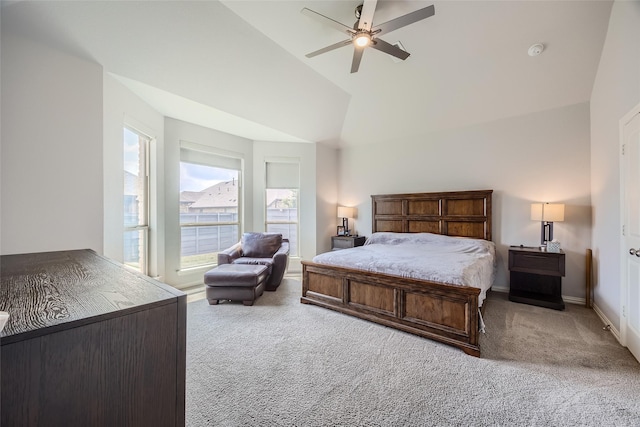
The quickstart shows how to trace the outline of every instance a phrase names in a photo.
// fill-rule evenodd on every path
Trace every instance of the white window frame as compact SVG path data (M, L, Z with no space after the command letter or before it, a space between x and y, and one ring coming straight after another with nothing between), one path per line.
M123 264L130 268L137 270L146 275L149 275L149 265L150 249L149 245L150 221L150 209L151 205L150 196L150 157L151 145L154 138L139 130L133 126L125 124L123 130L125 129L138 135L139 141L144 140L144 171L145 175L143 189L145 202L142 207L144 212L141 216L143 220L134 226L127 226L123 224L123 246L124 244L124 234L131 232L142 232L142 241L143 249L140 258L140 263L139 268L135 268L133 265L127 264L125 259L123 259Z

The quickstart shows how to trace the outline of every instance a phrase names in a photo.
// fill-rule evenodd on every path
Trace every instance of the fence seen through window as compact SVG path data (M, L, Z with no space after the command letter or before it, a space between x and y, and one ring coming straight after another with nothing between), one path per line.
M203 265L213 264L217 262L217 253L231 246L239 240L240 226L240 200L239 181L240 171L233 169L197 164L183 161L180 165L181 190L180 195L181 258L181 268L188 268Z
M266 232L280 233L285 238L289 239L290 249L290 256L299 256L298 250L299 248L298 241L298 224L299 220L298 215L298 189L266 189Z

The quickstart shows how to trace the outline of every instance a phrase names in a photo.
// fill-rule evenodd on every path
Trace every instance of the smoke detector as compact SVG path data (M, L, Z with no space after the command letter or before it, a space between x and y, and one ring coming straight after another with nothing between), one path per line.
M544 49L544 45L540 43L539 43L532 45L528 50L528 55L532 57L538 56L542 53Z

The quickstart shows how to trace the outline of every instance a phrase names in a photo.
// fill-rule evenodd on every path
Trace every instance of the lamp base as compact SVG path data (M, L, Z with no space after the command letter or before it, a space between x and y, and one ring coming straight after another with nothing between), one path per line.
M546 246L547 242L549 242L553 240L553 222L541 222L541 246Z
M348 222L348 218L344 217L343 220L343 225L345 234L343 235L347 236L350 236L350 232Z

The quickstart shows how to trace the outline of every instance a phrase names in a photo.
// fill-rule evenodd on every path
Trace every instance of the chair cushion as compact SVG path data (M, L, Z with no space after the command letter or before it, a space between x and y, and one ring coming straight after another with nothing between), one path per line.
M263 258L272 257L279 249L282 243L282 234L252 233L243 233L242 240L242 248L243 256L254 258Z
M233 261L233 264L238 265L259 265L267 267L267 274L270 275L274 264L274 258L260 258L242 257Z
M245 287L256 286L265 281L270 271L269 267L262 265L248 265L226 264L222 264L206 272L204 276L204 281L207 286L234 286Z

